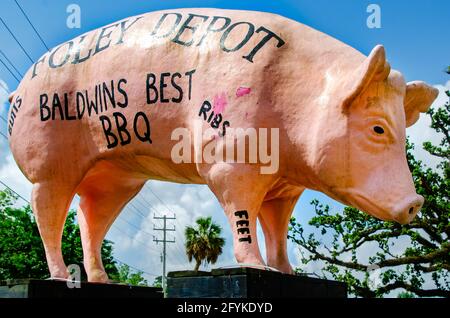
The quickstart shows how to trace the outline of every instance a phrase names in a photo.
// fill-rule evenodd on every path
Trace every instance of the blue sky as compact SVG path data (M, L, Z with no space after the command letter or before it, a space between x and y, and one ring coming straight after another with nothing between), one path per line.
M402 71L407 81L422 80L434 85L445 85L449 78L443 71L450 62L450 43L447 38L450 27L450 2L445 0L423 1L415 0L379 1L329 1L325 0L303 1L298 0L264 1L148 1L50 0L38 0L32 1L18 0L50 48L90 30L126 17L160 9L188 7L210 7L274 12L308 25L340 40L367 55L376 44L384 44L391 67ZM155 223L150 216L156 211L163 213L169 209L179 211L177 225L184 226L183 221L190 223L192 219L181 217L185 211L192 218L191 209L197 209L197 213L208 213L223 225L228 241L222 264L234 262L231 251L231 233L219 205L205 187L172 185L163 183L155 183L154 192L163 200L164 205L147 188L133 203L136 207L128 207L107 236L116 243L116 257L151 273L160 273L159 252L160 247L151 242L151 235L156 235L152 229ZM12 0L2 0L0 14L35 61L46 50ZM23 74L32 64L2 25L0 25L0 48ZM8 146L0 136L0 172L0 180L6 180L25 196L29 197L29 188L20 177L9 173L14 162L8 159ZM318 198L339 210L342 206L318 193L307 191L296 206L294 215L305 224L313 215L309 202L314 198ZM69 29L66 25L66 7L73 2L81 7L81 28ZM370 29L365 25L368 14L365 9L373 2L381 7L381 29ZM12 92L17 85L17 81L0 64L0 80L4 81ZM151 261L142 255L142 250L136 242L145 243L156 261ZM173 262L183 264L182 245L174 247L177 254ZM296 264L293 248L290 244L290 259ZM135 238L128 246L123 235ZM8 107L3 107L0 112L4 118ZM143 218L133 210L137 210L149 217ZM6 128L3 121L0 130L6 134ZM147 202L153 206L150 211Z
M450 49L448 38L450 2L443 0L426 1L420 0L372 1L332 1L326 0L304 1L300 0L258 1L127 1L125 6L123 1L111 0L106 3L104 1L66 0L61 1L43 0L28 1L20 0L21 4L50 47L55 46L80 34L125 17L159 9L187 7L213 7L274 12L298 21L324 32L352 46L366 54L378 43L385 45L388 58L393 67L402 71L408 81L417 78L434 83L446 82L446 74L438 71L447 66ZM10 26L34 59L38 58L45 50L17 8L13 0L3 0L1 15ZM0 30L1 48L14 62L23 73L31 64L25 55L21 53L14 41L2 26ZM371 2L380 5L382 17L382 29L367 29L366 24L367 14L366 9ZM70 29L66 27L66 7L73 2L81 6L81 29ZM2 67L0 67L3 79L13 88L17 84Z

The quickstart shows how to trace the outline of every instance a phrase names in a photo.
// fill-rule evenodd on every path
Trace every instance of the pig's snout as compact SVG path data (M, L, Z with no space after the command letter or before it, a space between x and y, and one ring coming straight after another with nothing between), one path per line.
M398 223L403 224L407 224L411 222L421 208L424 202L424 198L419 195L414 195L414 196L407 198L394 209L394 218Z

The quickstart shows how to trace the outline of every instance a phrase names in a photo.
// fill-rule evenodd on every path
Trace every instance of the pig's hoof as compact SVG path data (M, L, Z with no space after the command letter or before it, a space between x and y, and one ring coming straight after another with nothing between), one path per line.
M244 267L254 268L259 269L264 269L268 266L265 263L259 260L255 260L254 259L250 260L244 260L238 261L239 266Z
M294 271L291 266L291 264L286 264L276 267L275 268L279 270L281 272L286 274L295 275Z
M290 265L291 264L286 264L288 265L279 266L277 269L286 274L295 275L295 273Z
M277 270L285 274L295 275L295 273L289 263L270 263L269 261L268 266Z
M103 283L108 284L113 282L109 279L107 274L103 271L97 271L93 273L90 273L88 276L88 280L89 282L98 283Z
M48 279L55 281L67 281L68 279L68 277L52 276Z
M61 281L64 280L64 281L68 279L69 277L69 272L68 274L67 270L61 270L57 271L53 271L51 274L51 275L50 279L53 280Z
M296 275L294 271L293 270L289 264L289 268L288 268L281 270L283 273L291 275Z

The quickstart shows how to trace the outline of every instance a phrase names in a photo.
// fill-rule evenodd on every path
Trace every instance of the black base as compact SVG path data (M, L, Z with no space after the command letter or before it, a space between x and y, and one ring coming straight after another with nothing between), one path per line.
M347 288L346 284L339 282L303 276L291 275L284 274L277 272L241 267L243 268L221 269L217 269L210 272L197 272L189 271L169 272L167 282L167 297L170 298L244 298L347 298Z
M16 280L0 282L0 298L163 298L162 288L130 286L121 284L107 284L80 282L80 288L70 288L66 281L46 280L25 279L21 280Z

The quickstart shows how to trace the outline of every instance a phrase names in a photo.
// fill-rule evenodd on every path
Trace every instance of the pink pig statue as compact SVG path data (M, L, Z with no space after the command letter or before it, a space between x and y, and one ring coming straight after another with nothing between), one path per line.
M317 190L344 204L353 206L383 220L394 220L402 224L410 222L423 204L423 198L416 193L405 155L405 128L414 124L436 98L437 90L421 81L406 83L400 73L389 68L383 46L376 46L368 57L327 35L292 20L269 13L212 9L181 9L153 12L126 19L84 34L45 53L28 71L15 92L10 96L9 131L10 148L20 169L33 185L32 206L44 245L51 278L67 278L68 274L61 252L61 236L68 209L75 194L80 196L78 215L84 254L84 265L90 282L108 282L101 258L100 246L108 230L122 209L140 190L148 179L208 185L222 205L232 228L235 258L241 263L270 266L291 274L286 247L288 223L297 200L305 189ZM216 146L223 148L232 128L277 129L279 138L269 146L272 153L279 151L279 167L269 173L262 173L263 161L247 162L173 160L173 150L178 142L172 132L180 128L193 134L199 122L202 129L213 129ZM256 235L257 217L261 223L267 247L266 264L261 256ZM208 145L212 139L200 136L200 140L183 150L183 158L191 159L190 153Z

